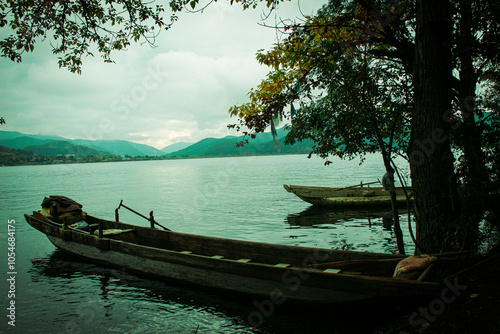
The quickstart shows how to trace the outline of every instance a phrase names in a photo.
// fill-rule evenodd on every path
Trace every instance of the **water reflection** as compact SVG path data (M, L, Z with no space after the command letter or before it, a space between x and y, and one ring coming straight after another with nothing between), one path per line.
M287 215L284 221L293 232L295 238L305 240L314 239L327 241L329 248L346 250L367 251L373 252L394 253L398 252L397 245L393 229L394 223L391 210L383 209L346 209L317 206L311 206L300 212ZM405 246L407 251L411 252L414 246L407 232L408 217L406 210L399 210L399 219L403 230Z
M319 206L311 206L299 213L290 214L285 218L288 224L293 227L313 227L319 225L343 223L347 221L356 221L363 225L372 226L372 224L376 224L381 220L384 228L390 229L393 223L392 212L384 209L376 210L351 210L341 209Z
M65 318L53 319L50 328L64 328L76 326L83 330L100 327L106 328L108 332L149 333L194 333L198 328L198 333L267 333L267 331L246 326L242 323L241 318L253 311L251 302L235 302L203 290L190 288L161 281L152 280L136 275L125 270L110 268L87 262L79 261L61 251L57 250L48 257L32 260L32 267L30 271L33 280L46 283L47 289L44 294L44 304L58 303L58 307L65 302ZM65 294L64 298L53 298Z
M109 268L86 262L76 261L71 257L60 251L56 251L48 257L32 260L31 276L34 281L43 281L45 289L43 299L39 298L43 303L44 322L39 323L40 332L54 332L55 328L62 332L89 332L99 328L109 333L267 333L362 333L371 332L387 319L373 311L374 304L337 307L331 306L325 307L290 308L285 304L277 306L266 315L265 323L258 327L251 327L244 322L252 312L256 312L256 303L263 303L263 298L245 299L222 295L186 286L175 285L162 281L156 281L140 277L123 270ZM367 322L353 324L361 315ZM65 311L54 314L56 308L64 307ZM396 304L386 305L386 310L393 310Z

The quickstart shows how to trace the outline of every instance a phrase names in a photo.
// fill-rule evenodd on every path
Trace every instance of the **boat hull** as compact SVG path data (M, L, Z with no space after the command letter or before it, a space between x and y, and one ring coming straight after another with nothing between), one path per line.
M298 285L299 276L290 276L284 280L270 280L265 278L249 277L222 271L215 271L213 267L205 268L150 259L114 251L102 251L90 246L68 242L49 236L49 240L61 250L97 263L110 265L158 279L162 279L222 290L269 299L272 294L281 300L288 299L294 301L320 303L334 303L349 302L366 299L375 296L368 296L363 294L304 286L299 289L295 289Z
M386 277L367 276L356 273L334 271L314 268L320 263L335 261L379 261L384 265L394 266L403 256L385 254L341 251L317 248L298 247L202 236L160 230L103 220L99 220L104 228L117 228L133 232L101 238L93 234L71 229L66 229L55 223L25 214L28 224L44 233L55 246L68 253L104 265L117 267L153 278L184 283L281 302L288 301L307 303L333 304L338 303L353 302L375 298L430 295L437 292L440 284L432 282L422 282ZM147 245L134 243L142 239Z

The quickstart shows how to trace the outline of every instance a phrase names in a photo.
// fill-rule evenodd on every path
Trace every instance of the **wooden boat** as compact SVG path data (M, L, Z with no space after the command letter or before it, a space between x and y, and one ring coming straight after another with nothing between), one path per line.
M404 256L398 255L279 245L188 234L106 220L87 215L85 219L91 229L87 232L52 221L38 212L24 216L31 226L45 234L55 246L68 253L107 266L117 267L157 279L177 281L203 287L252 296L278 303L291 301L309 303L337 303L358 301L381 297L405 297L429 295L439 292L440 283L424 281L425 274L416 280L392 278L396 265Z
M313 186L309 186L291 185L285 184L284 187L286 191L294 194L303 200L314 205L344 208L347 207L391 207L391 202L390 193L381 187L360 186L354 187L336 188ZM402 187L396 187L397 205L406 205L406 198Z

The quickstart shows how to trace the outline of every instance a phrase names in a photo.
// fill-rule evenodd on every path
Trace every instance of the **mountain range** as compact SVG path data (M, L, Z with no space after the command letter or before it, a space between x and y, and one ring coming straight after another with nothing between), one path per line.
M54 156L59 155L76 155L74 157L114 155L136 157L196 157L274 154L309 153L312 148L312 141L305 141L289 147L283 144L287 131L279 128L277 138L279 145L275 148L271 133L265 133L259 134L247 144L242 147L237 147L237 143L243 141L243 136L228 136L221 138L206 138L195 143L178 142L159 150L150 146L123 140L101 140L67 139L59 136L37 135L31 135L13 131L0 131L0 145L12 149L20 149L32 152L36 155Z
M146 145L123 140L96 140L74 139L69 139L57 136L37 135L30 135L12 131L0 131L0 146L3 146L14 149L25 149L33 151L33 153L47 155L54 155L55 151L52 150L46 145L54 141L65 142L69 144L64 147L60 146L61 150L56 154L75 154L75 152L68 152L72 150L78 151L77 146L83 146L94 150L103 154L110 154L123 156L127 155L134 156L160 156L166 153L153 147ZM76 147L71 149L71 144ZM41 146L38 148L35 146Z

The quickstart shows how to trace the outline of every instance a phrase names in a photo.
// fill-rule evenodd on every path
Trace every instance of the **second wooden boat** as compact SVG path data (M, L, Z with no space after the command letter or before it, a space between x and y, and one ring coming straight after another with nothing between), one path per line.
M337 188L314 186L291 185L285 184L284 187L286 191L294 194L303 200L314 205L345 208L346 207L391 207L391 202L390 192L381 187L360 186L354 187ZM406 198L403 188L396 187L397 205L406 205Z

